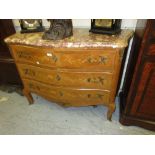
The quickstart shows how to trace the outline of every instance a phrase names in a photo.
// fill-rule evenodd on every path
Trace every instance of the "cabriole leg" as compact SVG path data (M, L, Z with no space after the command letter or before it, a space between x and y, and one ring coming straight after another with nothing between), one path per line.
M108 108L107 114L107 118L110 122L111 121L112 115L115 110L115 107L116 109L115 102L114 104L110 104Z
M33 98L30 92L24 89L23 92L23 93L26 97L29 102L29 104L33 104L34 102Z

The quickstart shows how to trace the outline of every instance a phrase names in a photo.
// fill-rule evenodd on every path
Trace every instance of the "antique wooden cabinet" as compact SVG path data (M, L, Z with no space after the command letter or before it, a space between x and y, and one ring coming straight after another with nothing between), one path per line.
M21 85L21 81L15 65L14 60L11 55L9 50L5 42L4 43L4 38L5 38L15 33L16 33L13 23L11 19L0 19L0 84L15 85Z
M135 34L133 42L133 46L131 52L127 69L126 75L123 92L121 94L121 109L120 122L125 125L135 125L143 127L148 129L155 130L155 20L138 20Z
M24 85L24 89L23 91L30 103L33 103L33 99L30 93L33 92L38 94L48 99L58 103L64 106L78 106L99 105L104 105L108 107L107 118L110 120L113 113L115 109L115 98L122 59L123 54L125 47L127 47L129 39L132 35L132 31L128 30L121 31L121 34L114 36L102 35L89 33L89 29L74 29L74 35L71 37L63 40L53 41L42 40L42 33L28 34L22 34L18 33L4 40L8 43Z

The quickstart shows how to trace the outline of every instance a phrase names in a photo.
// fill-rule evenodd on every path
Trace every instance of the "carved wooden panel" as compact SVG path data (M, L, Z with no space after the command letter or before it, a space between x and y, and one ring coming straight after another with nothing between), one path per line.
M62 50L49 48L30 47L26 46L17 46L15 45L11 47L14 54L15 59L19 62L23 62L28 63L35 64L39 66L55 67L66 68L87 69L111 71L112 72L114 65L116 54L116 49L106 49L106 48L101 50L99 49L94 50L90 49L70 50L66 49L62 51Z
M24 84L25 88L26 89L31 90L29 91L34 92L43 96L47 96L51 99L55 101L65 103L64 105L69 106L69 105L76 106L82 106L99 104L103 104L108 105L109 103L109 97L110 93L107 91L102 90L98 89L72 89L64 87L59 87L47 85L42 83L31 80L23 79Z
M27 78L40 81L46 83L54 85L63 86L68 86L82 88L98 88L108 90L112 89L111 88L112 75L111 73L97 72L80 72L68 70L56 70L48 69L37 67L31 65L21 64L17 64L21 75L23 78Z
M140 81L137 91L136 96L134 100L133 106L131 110L133 115L136 115L140 117L147 118L154 120L155 120L155 63L152 63L150 62L145 64L143 70Z

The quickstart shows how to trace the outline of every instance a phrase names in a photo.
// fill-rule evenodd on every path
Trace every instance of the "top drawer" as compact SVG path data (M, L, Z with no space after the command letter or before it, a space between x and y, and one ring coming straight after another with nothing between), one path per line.
M40 65L52 67L56 65L57 61L57 57L52 52L53 50L52 49L48 49L40 47L41 48L37 47L26 46L18 45L12 45L11 47L13 54L14 57L16 61L28 63Z
M66 49L58 49L60 48L54 49L50 48L34 47L18 45L11 45L14 57L16 61L34 64L41 66L53 67L66 68L85 69L104 70L102 69L109 71L113 69L115 57L116 49L109 49L105 48L101 49Z

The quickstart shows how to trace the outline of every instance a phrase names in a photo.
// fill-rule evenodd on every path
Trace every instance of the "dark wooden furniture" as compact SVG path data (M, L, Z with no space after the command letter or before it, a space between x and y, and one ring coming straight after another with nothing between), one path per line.
M100 105L104 105L108 107L107 117L110 121L115 108L115 99L116 91L122 59L125 47L127 47L129 39L132 35L132 31L128 30L124 30L120 35L116 36L98 35L90 33L88 29L75 29L72 37L57 41L51 41L41 40L43 33L25 34L20 34L18 33L4 40L8 43L11 50L17 66L24 85L24 89L23 91L29 102L33 104L33 99L30 92L36 93L48 99L56 102L64 106L77 106Z
M143 127L151 130L155 130L155 20L138 20L134 38L133 40L133 44L130 56L124 83L123 91L120 95L121 99L120 114L120 122L124 125L134 125Z
M6 44L4 41L5 38L15 33L15 29L13 25L13 23L11 19L3 19L5 20L0 19L0 84L6 84L17 85L21 85L21 81L16 68L14 61Z

